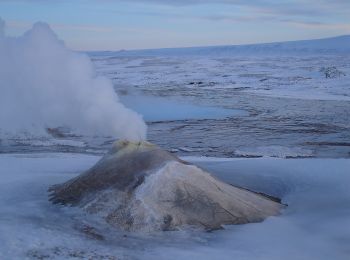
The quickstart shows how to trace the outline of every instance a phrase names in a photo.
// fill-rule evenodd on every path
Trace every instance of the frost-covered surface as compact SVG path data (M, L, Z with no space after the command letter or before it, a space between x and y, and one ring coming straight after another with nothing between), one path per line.
M155 91L161 86L164 95L168 96L167 92L177 92L184 89L190 97L196 93L196 89L207 90L215 90L230 89L232 94L239 90L254 94L278 97L288 97L317 100L350 100L350 91L348 83L350 75L350 35L340 37L317 40L261 44L234 46L226 46L191 48L163 49L116 52L97 52L89 53L100 73L107 76L113 80L119 89L124 89L124 94L131 90L122 87L133 86L137 89Z
M231 94L243 92L278 97L287 97L316 100L350 100L350 91L348 85L350 74L350 53L326 55L312 53L307 55L285 56L268 56L259 54L251 56L242 55L218 56L141 56L120 56L116 53L112 53L107 56L91 56L100 73L111 78L120 91L124 94L134 90L157 91L162 87L163 92L159 93L167 96L171 93L181 91L187 91L187 95L193 96L200 91L221 90L231 90ZM327 77L324 70L330 70L332 77ZM131 86L135 88L124 88Z
M83 147L85 146L84 142L71 140L60 139L56 139L52 138L53 139L31 139L17 140L16 142L19 144L27 145L32 146L56 146L66 146L79 147Z
M313 152L310 150L299 148L291 148L280 146L268 146L264 147L250 147L239 150L234 151L234 154L238 156L247 157L267 157L288 158L309 157L313 157Z
M350 154L350 107L350 66L349 37L340 37L334 39L233 47L214 47L189 49L90 53L98 75L110 78L122 102L143 115L148 126L147 139L163 148L182 156L237 157L243 156L312 157L348 158ZM45 138L32 136L7 136L0 132L0 152L70 152L103 154L115 140L117 136L83 136L63 128L49 132Z
M1 93L2 121L0 136L0 153L0 161L0 259L213 259L341 259L349 259L350 225L349 159L328 159L350 157L350 40L349 36L321 40L242 46L90 53L97 72L85 55L70 52L44 24L38 24L24 36L16 38L0 36L2 58L1 82L6 83ZM92 166L99 158L87 154L103 154L117 136L103 136L115 127L120 130L112 133L132 133L130 124L115 124L113 119L120 109L125 112L119 119L129 123L131 112L118 103L111 82L123 102L143 114L148 124L148 140L195 163L229 183L282 198L289 206L281 216L268 218L264 223L228 227L224 230L212 233L205 233L192 230L144 234L123 232L112 228L91 215L85 214L82 210L51 205L48 201L47 188L51 185L66 181ZM69 130L70 123L86 131L99 126L95 136L83 136ZM18 136L13 132L24 125L28 127L39 125L43 133L27 131ZM295 158L311 156L324 159L279 159L266 157ZM233 158L233 157L265 157L258 159ZM42 39L48 40L48 46L42 46ZM145 125L137 117L143 131ZM20 105L13 100L22 100Z
M149 114L161 116L163 122L148 122L148 139L153 142L181 155L185 154L221 157L237 157L244 153L248 152L247 156L264 156L299 157L311 156L318 157L349 157L350 143L345 140L350 140L350 52L336 51L321 52L316 50L319 42L293 43L300 46L307 44L310 48L303 51L293 52L288 51L271 53L262 53L260 46L246 48L247 53L233 52L216 52L218 47L203 48L203 52L197 53L192 49L177 55L170 50L155 50L151 51L96 53L90 55L99 74L107 76L113 81L116 90L128 105L143 103L142 109L134 108L149 119ZM215 107L219 113L204 112L200 118L196 117L195 110L206 111L197 107ZM182 112L178 105L198 106L187 111L185 118L173 116ZM334 49L347 45L348 37L336 39ZM283 147L284 152L273 151L265 147ZM144 97L145 102L140 102L140 96ZM232 114L226 113L232 109Z
M268 218L264 223L235 226L227 226L225 230L209 233L204 233L190 230L147 234L134 234L111 229L78 209L53 206L47 201L47 187L52 184L61 182L71 178L91 166L99 159L95 156L72 154L45 154L7 155L0 155L0 259L75 259L79 258L108 259L194 259L262 259L349 259L350 227L349 213L350 193L348 188L350 160L346 159L246 159L207 161L202 158L198 164L227 182L281 197L284 203L289 205L281 216Z

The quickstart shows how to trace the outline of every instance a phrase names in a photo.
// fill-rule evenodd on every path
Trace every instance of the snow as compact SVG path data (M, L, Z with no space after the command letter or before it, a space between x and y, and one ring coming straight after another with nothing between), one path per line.
M349 52L344 54L330 53L326 55L311 53L303 55L282 55L266 56L256 55L254 51L250 55L238 54L221 57L212 55L194 57L190 55L178 56L139 56L121 57L115 54L109 57L101 56L91 56L99 74L110 78L114 83L117 90L128 95L156 95L166 98L180 95L183 102L196 98L200 96L203 99L213 99L213 94L218 94L235 96L245 93L258 96L263 96L289 98L309 100L337 100L350 101L350 89L348 84L350 73ZM334 78L327 78L321 69L333 67L342 72ZM211 100L216 107L221 104ZM238 109L240 107L232 107Z
M89 53L99 75L95 75L92 65L85 55L69 52L43 24L39 24L28 34L36 41L39 34L47 35L56 45L39 50L55 55L57 48L67 55L56 59L64 63L84 64L77 69L86 73L81 77L94 86L97 79L102 80L109 93L114 89L119 93L121 103L139 112L149 123L149 139L169 150L187 155L181 158L205 169L224 181L281 198L288 206L281 216L269 218L262 223L227 227L221 231L206 233L188 229L177 232L151 233L129 233L114 229L79 209L51 205L48 201L47 187L72 178L95 164L99 157L85 154L48 153L52 151L100 152L109 147L114 137L95 136L91 137L65 135L59 138L29 136L26 140L18 136L11 137L2 131L0 143L1 152L17 152L13 154L0 154L0 259L194 259L307 259L348 259L350 254L350 193L348 185L350 181L349 137L350 65L350 36L316 40L252 45ZM55 59L50 59L51 67L41 60L34 67L26 65L24 69L37 68L37 78L28 73L26 83L41 82L41 72L55 68L52 74L61 87L61 75ZM9 111L14 99L2 95L5 117L9 117L14 124L33 124L33 116L23 116L27 111ZM54 100L58 108L65 107L67 94L60 100L50 92L47 98L43 95L40 102L23 102L47 114L48 101ZM103 104L105 115L101 130L109 131L117 110L113 93L108 104ZM71 95L71 107L79 106L80 100L99 105L104 98L95 101L96 95L86 94L84 83L77 95ZM91 124L79 116L63 113L62 122L68 121L81 127ZM291 157L340 157L349 159L284 159ZM25 41L25 39L9 39L0 32L0 38L9 41ZM263 156L258 159L228 158L232 156L250 157ZM17 74L6 74L2 76L11 81ZM37 62L37 52L30 52L30 56ZM41 116L38 123L47 127ZM20 64L23 56L15 54ZM218 155L225 158L203 156ZM27 85L19 84L18 90Z
M243 160L240 158L221 158L217 157L199 156L181 156L180 158L183 160L188 161L192 163L209 162L230 162L239 160Z
M37 140L33 139L25 139L21 140L17 140L16 142L20 144L28 145L33 146L67 146L80 147L84 147L86 146L84 142L71 140L59 139L41 139Z
M155 50L153 55L143 55L141 51L133 54L126 52L121 55L111 52L107 54L96 53L91 56L99 74L109 77L113 82L115 88L127 106L132 106L127 102L137 96L133 109L143 113L146 119L154 117L163 119L156 124L149 124L148 139L177 154L216 156L221 157L231 157L240 153L261 156L263 152L254 148L265 149L266 156L280 156L302 157L306 156L325 157L349 157L348 146L324 145L342 143L349 139L350 83L350 52L307 52L298 54L286 52L282 55L262 55L250 48L251 56L244 53L232 53L225 55L216 55L214 50L208 47L203 55L193 55L189 52L183 55L166 55ZM335 73L333 78L327 78L323 68L332 68L343 73ZM276 150L268 152L265 148L270 146L285 147L292 150L281 152ZM187 122L171 122L171 119L185 119ZM219 112L207 112L206 108L213 108ZM142 102L140 96L144 97L150 103ZM344 41L349 38L341 38L336 41ZM178 148L186 147L186 151Z
M311 150L305 149L298 147L294 147L272 146L265 146L263 147L253 147L255 148L250 147L242 148L244 149L234 151L234 154L238 156L249 157L267 157L288 158L307 157L311 157L313 156L313 152Z
M4 154L0 155L0 259L35 259L46 256L52 259L72 259L77 255L83 258L113 259L112 256L122 259L191 259L261 259L349 259L350 225L349 213L350 193L348 188L350 159L295 159L291 160L267 158L254 159L218 160L187 158L225 181L280 197L288 206L281 216L269 218L262 223L234 226L227 226L224 230L211 233L204 233L191 230L150 234L135 234L112 230L98 222L78 209L51 205L47 199L47 189L50 185L62 182L73 177L93 165L99 158L95 156L76 154ZM81 225L92 226L107 236L104 240L96 240L80 229Z

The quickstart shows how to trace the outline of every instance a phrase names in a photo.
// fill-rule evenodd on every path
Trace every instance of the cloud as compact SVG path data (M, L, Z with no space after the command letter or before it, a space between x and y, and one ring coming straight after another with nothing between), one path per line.
M287 18L272 16L239 16L231 15L233 16L227 15L214 15L210 16L204 16L199 18L209 20L216 21L220 21L236 23L245 23L268 22L275 22L287 24L294 26L303 28L308 29L324 29L329 30L329 29L346 31L350 31L350 24L344 23L328 23L317 21L308 20L291 18Z
M106 2L129 2L149 4L157 4L175 6L185 6L205 4L214 4L235 5L255 7L260 7L273 9L278 10L287 10L294 6L293 10L294 9L303 12L303 7L308 7L309 11L313 9L319 9L319 7L324 6L332 9L335 7L341 7L339 6L350 8L350 1L346 0L295 0L291 1L269 0L211 0L153 0L103 0ZM26 0L29 1L39 1L37 0Z
M334 28L338 33L345 34L349 32L350 16L350 0L289 0L285 1L275 0L76 0L71 6L77 9L75 15L87 18L81 8L91 6L95 7L87 9L97 15L105 17L112 22L106 26L98 26L87 24L69 24L69 20L59 21L63 24L51 23L52 27L59 32L68 30L72 31L104 33L111 35L116 34L116 32L125 33L124 35L149 33L149 31L163 29L168 32L174 32L186 24L198 26L199 22L207 24L211 23L216 26L232 23L247 24L251 26L268 23L274 26L282 25L289 28L304 29L330 30ZM45 3L46 6L52 6L51 10L63 2L72 3L68 0L55 1L51 0L0 0L0 4L5 1L10 2ZM9 27L23 26L29 29L29 26L9 21ZM122 23L113 22L115 17L122 17ZM125 30L130 30L130 26L135 26L129 31ZM169 22L174 22L170 27Z
M109 27L96 26L90 25L82 25L64 24L58 24L55 23L51 24L51 27L55 29L74 30L82 31L101 32L109 32L113 31L113 28Z
M344 15L348 15L350 11L350 1L346 0L293 0L289 1L271 0L192 0L84 0L86 1L78 0L76 2L80 2L85 4L92 3L99 3L102 5L106 3L126 3L143 4L168 6L177 7L190 7L196 5L220 5L237 6L246 8L253 13L275 15L298 16L319 16L330 15L332 16L340 14ZM63 2L70 2L67 0L62 0L59 2L51 0L52 1L36 0L0 0L0 2L42 2L55 4L59 4Z
M113 3L124 2L138 4L143 4L169 6L175 7L171 10L176 12L176 8L190 8L197 5L224 5L228 7L221 9L224 11L228 8L236 6L242 8L246 14L245 16L236 17L233 15L218 13L218 9L215 9L206 17L212 20L227 20L244 22L242 21L262 21L264 17L266 21L273 20L273 17L277 17L276 20L282 20L287 17L299 17L308 18L312 17L321 21L327 19L339 19L342 15L345 20L349 21L348 15L350 12L350 1L346 0L294 0L290 1L270 0L187 0L107 0L103 1ZM181 15L170 14L172 17L176 16L181 17ZM193 16L195 19L196 15L194 12ZM97 0L89 0L93 2ZM227 17L223 19L219 17ZM253 18L258 16L258 19Z
M285 22L295 26L301 27L305 29L318 29L325 30L344 31L350 31L350 24L342 23L332 23L312 22L306 22L300 21L286 20Z

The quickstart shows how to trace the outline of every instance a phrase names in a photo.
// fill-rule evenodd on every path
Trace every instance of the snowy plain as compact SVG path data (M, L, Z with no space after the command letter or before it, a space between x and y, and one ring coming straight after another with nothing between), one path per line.
M202 259L340 259L349 259L350 225L349 213L350 193L348 188L350 163L349 159L295 159L291 160L270 158L218 160L193 158L195 163L226 182L245 187L282 198L282 202L289 205L280 216L272 217L261 223L232 226L226 226L224 230L207 233L193 230L173 231L160 233L142 234L124 232L112 229L86 213L74 208L69 208L52 205L47 198L47 190L48 186L70 179L91 166L98 160L98 156L78 154L32 154L10 154L0 156L0 164L2 168L0 187L0 259L192 259L196 257Z
M178 150L180 155L201 155L221 157L257 157L266 155L276 157L306 157L345 158L349 157L350 119L350 36L344 36L329 39L243 46L230 46L199 48L169 49L90 53L98 73L111 79L122 101L143 115L148 123L148 139L171 151ZM187 116L176 118L180 110L177 104L200 107L185 111ZM189 111L203 111L203 107L214 109L217 113L206 113L206 118L200 113L196 114ZM148 117L156 110L158 119ZM186 151L178 149L186 145ZM140 102L140 95L146 101Z
M348 53L319 54L312 52L305 54L238 56L233 55L161 56L150 56L146 53L130 54L118 53L98 53L90 54L98 74L110 78L122 103L141 114L148 125L147 139L170 151L176 151L180 155L227 157L255 157L265 155L280 157L302 157L345 158L349 157L350 119L350 57ZM75 134L62 127L50 135L37 138L32 136L24 137L13 136L1 138L0 152L36 151L41 152L53 152L57 151L102 154L108 149L115 138L111 136L98 136L90 138ZM336 68L332 78L327 78L323 68L328 68L332 71L332 67Z
M262 223L225 227L225 229L209 233L192 230L146 234L130 233L112 229L79 209L54 206L48 200L47 190L50 185L64 182L92 166L115 140L113 136L89 136L77 135L64 128L52 129L46 137L7 137L2 135L0 142L0 259L194 259L305 259L349 259L350 253L350 194L348 186L350 179L350 71L349 36L318 41L246 46L89 53L98 74L111 79L122 103L142 114L148 126L148 140L207 170L226 182L281 198L288 206L280 216L269 218ZM332 76L327 78L324 68L328 68Z

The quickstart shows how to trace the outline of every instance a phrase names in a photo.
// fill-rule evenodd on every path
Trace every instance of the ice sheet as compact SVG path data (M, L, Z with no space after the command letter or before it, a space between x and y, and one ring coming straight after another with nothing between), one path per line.
M193 231L167 232L159 234L132 234L110 229L77 209L50 205L47 199L47 186L70 179L94 164L99 157L76 154L52 154L10 155L2 154L0 158L0 259L39 259L44 256L53 259L73 259L74 257L108 259L159 259L239 259L349 259L350 221L349 217L350 193L348 187L349 179L350 160L344 159L267 159L211 160L188 158L227 182L281 197L284 203L289 205L281 216L269 218L263 223L234 226L227 226L224 230L208 233ZM105 240L99 240L88 232L84 225L93 227L105 236Z

